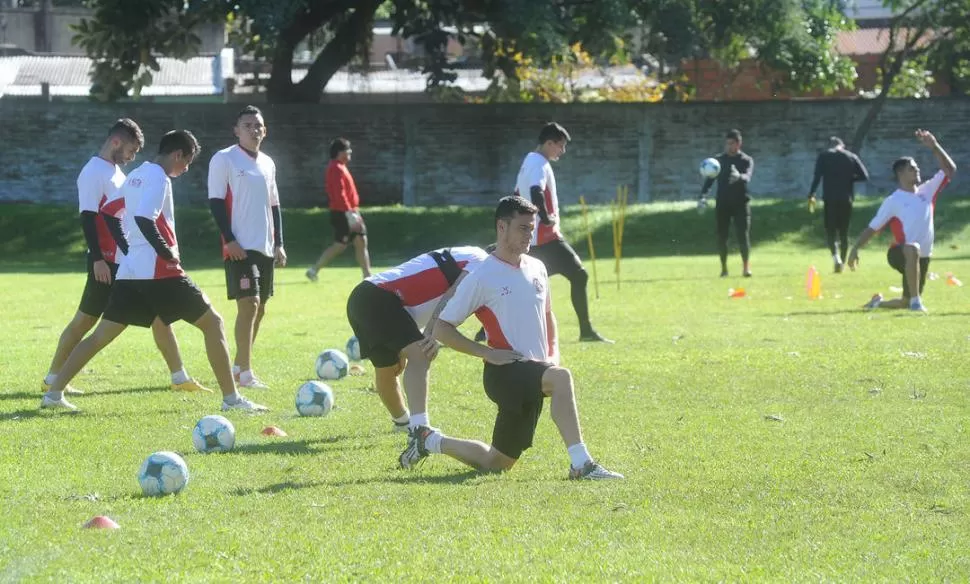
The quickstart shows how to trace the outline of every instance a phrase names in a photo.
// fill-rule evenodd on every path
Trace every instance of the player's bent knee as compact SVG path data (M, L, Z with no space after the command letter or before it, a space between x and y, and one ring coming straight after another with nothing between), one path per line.
M99 317L89 315L79 311L69 325L69 327L83 334L85 334L89 331L98 323Z
M542 383L544 392L548 395L555 391L571 390L572 384L572 378L571 373L568 369L561 367L551 367L545 371L542 377Z
M508 471L514 466L517 460L506 455L490 446L481 470L495 472Z

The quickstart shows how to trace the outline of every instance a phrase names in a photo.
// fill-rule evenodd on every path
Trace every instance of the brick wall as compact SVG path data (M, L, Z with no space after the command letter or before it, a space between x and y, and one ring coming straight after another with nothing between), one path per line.
M748 103L529 105L268 106L265 111L270 133L263 149L277 161L281 195L286 206L323 205L322 187L328 142L336 134L352 139L355 157L351 165L365 204L488 204L511 190L523 154L531 149L541 123L552 118L564 124L574 137L565 157L555 165L561 198L565 204L576 203L579 194L594 202L613 198L618 184L629 184L631 201L695 198L700 187L696 167L701 159L721 150L725 128L740 127L745 137L744 147L757 161L751 190L755 195L802 197L809 187L815 156L831 133L847 139L867 110L864 101L790 102ZM75 174L100 145L105 131L118 116L130 116L141 122L149 142L139 161L152 152L162 132L179 126L194 131L205 149L197 164L174 184L178 202L204 204L207 160L214 151L231 143L236 104L140 104L46 103L0 99L0 201L75 202ZM910 137L917 126L934 130L959 164L970 164L970 145L964 139L970 118L970 100L889 101L861 153L874 178L861 192L881 193L891 189L890 162L900 155L913 154L925 168L933 164L931 156ZM966 191L966 172L956 180L953 191Z

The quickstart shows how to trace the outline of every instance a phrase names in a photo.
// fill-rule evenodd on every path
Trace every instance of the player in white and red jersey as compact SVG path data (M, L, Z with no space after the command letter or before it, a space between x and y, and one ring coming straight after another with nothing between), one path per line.
M168 325L178 320L186 320L204 332L207 355L223 394L222 410L237 409L257 411L266 409L246 399L236 392L229 359L228 347L221 318L211 307L205 294L190 280L182 269L175 229L172 189L170 177L182 176L199 152L199 144L191 133L185 130L173 130L161 138L158 154L153 162L145 162L128 177L121 189L125 204L124 222L128 226L127 251L118 268L117 277L100 323L93 333L78 344L68 357L55 381L42 400L41 407L77 408L65 400L63 393L68 383L79 370L130 325L148 327L157 319Z
M863 308L907 308L920 312L927 312L921 298L934 242L934 216L937 197L942 189L947 185L956 171L955 164L930 131L918 129L914 134L921 143L932 150L941 168L930 180L921 183L920 170L913 157L901 157L893 163L893 171L899 187L883 202L874 218L860 236L850 252L847 262L850 268L854 270L859 262L858 252L874 235L888 225L892 232L894 240L887 254L888 264L903 275L903 292L901 298L885 301L880 293L875 295Z
M258 108L248 105L238 114L234 130L239 143L215 153L210 161L208 179L208 194L211 211L221 234L228 298L237 302L237 314L235 328L236 353L233 370L241 386L265 389L266 385L254 375L252 365L252 351L269 298L273 295L274 265L285 266L287 257L283 245L281 210L276 178L276 166L272 159L259 149L267 132L263 116Z
M430 332L438 314L465 275L473 272L488 257L485 251L476 247L461 246L437 250L420 255L394 268L371 276L356 286L349 297L347 308L348 319L358 340L362 357L370 359L375 368L375 383L377 390L397 429L406 430L429 425L427 410L428 375L431 362L437 354L437 343L430 338ZM403 372L407 406L405 406L398 379Z
M92 157L82 169L77 179L80 217L87 246L87 279L77 312L62 333L47 374L42 382L42 391L48 391L70 353L99 320L106 306L115 276L120 255L118 246L110 232L110 220L105 215L117 215L124 209L124 201L118 197L118 191L126 177L121 167L133 160L144 144L144 136L138 124L129 118L118 119L111 128L97 155ZM172 389L180 391L205 391L206 389L188 375L183 366L177 342L172 329L160 321L152 323L153 337L171 372ZM66 394L82 394L80 390L67 385Z
M441 313L434 328L433 337L447 346L485 361L483 379L486 394L498 407L491 445L476 441L451 438L430 427L420 425L410 433L408 446L398 459L402 467L409 468L431 453L444 453L468 465L487 471L508 470L531 444L545 397L551 397L551 415L566 445L571 462L569 477L576 479L617 479L623 477L594 462L583 442L575 400L571 373L558 365L559 360L556 322L552 312L546 268L541 262L527 255L535 227L538 208L522 197L511 196L501 199L495 213L497 235L495 251L473 272L464 278ZM489 346L482 345L462 335L456 328L474 313L486 328Z
M550 161L557 161L565 152L570 136L562 126L553 122L545 125L540 132L536 150L527 154L520 168L516 181L515 194L530 200L538 209L538 219L529 254L543 261L550 276L561 274L570 282L572 304L579 321L581 341L613 342L600 335L590 323L587 291L588 275L575 251L564 238L560 229L559 204L555 177Z

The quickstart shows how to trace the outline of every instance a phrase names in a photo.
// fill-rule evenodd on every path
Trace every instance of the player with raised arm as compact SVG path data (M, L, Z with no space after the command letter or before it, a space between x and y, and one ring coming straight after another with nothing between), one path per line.
M485 251L476 247L460 246L436 250L420 255L396 267L369 277L357 285L350 295L347 306L348 319L358 340L362 358L369 358L374 366L376 388L397 429L403 431L429 425L427 409L428 378L431 361L436 357L438 345L431 337L431 331L440 311L464 277L475 270L487 257ZM398 379L402 374L407 401L405 407Z
M887 308L904 308L923 313L927 312L921 297L934 245L934 217L936 201L940 192L950 181L956 170L956 165L929 130L916 129L915 135L921 144L932 150L941 169L929 180L921 183L920 169L913 157L901 157L894 162L892 168L899 187L885 199L869 225L860 235L849 254L847 264L854 271L859 263L859 250L878 232L887 226L891 229L894 240L887 254L887 260L890 266L903 275L903 290L901 298L884 301L882 294L876 294L863 307L870 310L878 307Z
M573 378L569 370L560 366L556 322L552 312L547 273L543 263L528 255L536 224L537 207L522 197L511 196L501 199L495 213L496 249L476 270L463 279L439 316L433 332L435 339L458 351L484 360L483 384L486 394L498 407L491 444L449 437L430 427L420 425L410 433L408 446L400 456L401 467L409 468L431 453L442 453L483 471L502 471L511 469L525 449L530 449L545 397L551 398L551 415L565 444L570 461L569 478L574 479L621 479L623 475L607 470L592 459L583 441L574 394ZM477 343L460 333L457 327L474 313L487 330L488 346Z
M253 372L252 359L253 347L265 314L266 306L274 291L274 265L286 266L287 257L283 246L282 223L275 162L259 149L268 132L261 111L253 106L246 106L237 116L234 132L238 140L237 144L216 152L210 161L208 179L208 194L211 212L221 234L228 299L236 301L237 313L234 330L236 349L233 371L241 387L267 389L266 385Z
M105 309L120 259L117 245L101 212L105 208L114 213L124 210L124 202L117 194L126 177L120 167L131 162L144 145L144 137L139 125L128 117L115 121L97 155L92 157L82 169L77 180L81 224L88 250L87 255L88 276L77 312L62 333L46 376L42 382L42 391L48 391L67 358L76 346L97 323ZM157 319L151 327L155 342L171 373L171 386L173 390L191 392L201 391L212 392L189 376L184 367L173 330ZM68 384L65 389L66 394L83 394Z
M754 165L753 159L741 150L742 138L739 130L732 129L725 135L725 152L716 157L720 165L720 172L717 177L706 179L702 187L699 205L706 206L706 196L712 185L717 182L716 209L715 208L717 243L721 266L721 277L728 277L727 260L728 250L727 243L730 226L733 221L743 263L743 277L751 277L750 258L750 235L751 219L750 196L748 192L748 185L752 177Z
M117 277L100 323L93 333L79 343L66 360L57 378L43 398L41 406L77 410L64 397L64 390L78 371L130 325L147 327L158 318L167 325L179 320L190 322L204 333L207 356L223 394L222 410L262 411L266 408L248 400L236 391L230 366L228 348L221 317L212 309L207 298L182 269L176 237L171 177L178 177L186 171L200 149L194 136L186 130L173 130L162 137L155 161L144 163L128 176L121 191L125 201L124 219L128 248L118 267Z

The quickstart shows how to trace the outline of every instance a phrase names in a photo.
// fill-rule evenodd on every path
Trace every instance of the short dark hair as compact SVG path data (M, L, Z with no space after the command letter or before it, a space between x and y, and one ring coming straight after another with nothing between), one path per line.
M200 146L194 135L189 130L173 130L164 134L159 144L158 155L167 155L180 150L185 156L192 160L197 156L200 150Z
M351 149L351 145L350 141L342 137L337 137L330 144L329 154L331 159L336 159L340 153Z
M122 118L117 120L108 132L109 137L118 136L132 142L137 142L139 148L144 148L144 136L142 131L138 124L133 120L129 118Z
M563 126L555 122L548 122L540 131L538 139L538 144L541 145L548 141L560 142L564 140L568 142L572 139Z
M742 140L742 136L740 130L736 129L731 129L726 133L725 138L728 139L732 139L736 141L741 142Z
M908 167L911 163L915 164L915 159L909 156L905 156L897 159L893 162L892 167L894 177L898 177L899 171L906 167Z
M237 114L236 125L242 117L246 115L258 115L262 116L262 112L258 107L251 105L247 105Z
M844 146L844 142L840 138L836 136L831 136L829 139L830 148L835 148Z
M522 197L516 195L501 197L495 212L495 221L498 222L499 220L508 221L518 214L529 214L534 215L538 213L538 208L528 200Z

